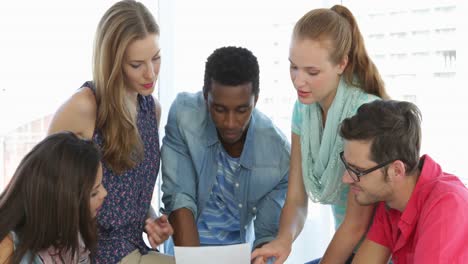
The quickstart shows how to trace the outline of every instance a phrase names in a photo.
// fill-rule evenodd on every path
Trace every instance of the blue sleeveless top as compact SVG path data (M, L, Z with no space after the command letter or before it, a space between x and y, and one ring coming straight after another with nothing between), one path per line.
M142 235L148 211L150 207L156 180L160 165L160 158L159 137L155 109L155 103L152 95L144 96L138 95L137 124L141 139L144 145L144 159L137 166L118 175L109 168L103 160L103 178L102 182L108 193L102 207L97 216L98 224L98 241L97 252L94 259L95 263L116 263L133 251L137 249L143 254L147 253L149 249L144 242ZM93 139L98 146L102 146L103 139L99 130L95 129ZM89 87L95 93L94 83L87 82L81 87Z

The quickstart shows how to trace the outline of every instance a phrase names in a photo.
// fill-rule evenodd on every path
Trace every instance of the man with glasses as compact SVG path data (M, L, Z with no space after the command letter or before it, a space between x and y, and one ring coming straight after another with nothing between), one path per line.
M345 141L344 150L339 156L346 169L342 181L349 184L357 202L364 206L380 202L377 207L372 225L365 240L354 258L353 263L387 263L391 255L393 263L468 263L468 190L456 176L443 172L440 166L427 155L420 157L421 133L420 127L421 117L419 109L413 104L408 102L388 101L379 100L361 106L356 115L343 121L339 132Z

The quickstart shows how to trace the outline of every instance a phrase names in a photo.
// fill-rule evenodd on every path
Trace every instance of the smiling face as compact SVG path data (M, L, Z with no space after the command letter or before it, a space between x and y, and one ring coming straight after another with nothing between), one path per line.
M252 92L252 84L250 83L234 86L224 85L212 80L211 88L207 97L207 105L211 116L217 129L220 140L228 153L234 148L242 148L252 113L257 99Z
M304 104L310 104L318 102L323 108L328 109L332 102L336 93L340 78L340 74L342 74L348 61L344 60L341 64L333 65L329 59L329 51L326 45L326 41L318 41L307 39L302 39L294 37L291 42L289 59L290 61L290 76L294 86L297 91L299 101Z
M98 170L96 177L96 179L90 194L90 203L91 217L94 218L96 217L103 203L106 196L107 196L107 192L103 185L102 184L102 178L103 174L102 169L102 165L99 165Z
M123 69L127 88L129 93L137 93L146 96L152 94L159 74L161 60L160 57L159 36L156 34L148 34L145 38L136 40L129 44L125 52L123 64Z
M392 183L387 180L387 168L389 165L371 172L359 178L359 182L355 182L349 174L349 171L345 170L342 181L350 185L350 191L354 193L355 199L360 205L369 205L381 201L388 201L392 198L393 190ZM358 171L363 171L379 164L369 159L370 155L371 141L365 141L351 140L345 142L343 158L350 167Z

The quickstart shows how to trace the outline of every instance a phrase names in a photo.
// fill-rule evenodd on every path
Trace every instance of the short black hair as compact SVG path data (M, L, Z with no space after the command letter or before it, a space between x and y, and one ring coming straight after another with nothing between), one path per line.
M205 66L203 93L206 99L211 87L212 81L225 85L236 86L252 82L252 92L257 98L259 93L259 67L257 59L252 52L245 48L230 46L217 48L207 59Z
M406 170L410 173L416 169L420 158L421 136L421 114L417 106L410 102L391 100L377 100L370 103L364 104L359 108L356 115L346 119L341 123L340 134L345 140L371 140L370 159L378 163L384 162L397 159L405 162Z

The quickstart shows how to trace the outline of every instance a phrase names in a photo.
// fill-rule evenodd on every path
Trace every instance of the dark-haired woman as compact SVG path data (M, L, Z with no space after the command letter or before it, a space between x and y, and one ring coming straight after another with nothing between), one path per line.
M7 187L0 196L0 263L32 263L36 264L45 263L90 263L90 253L94 253L97 241L95 219L107 193L102 183L102 170L99 151L92 141L80 139L71 132L63 132L49 136L39 143L24 157Z

